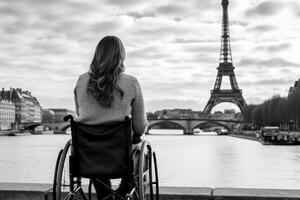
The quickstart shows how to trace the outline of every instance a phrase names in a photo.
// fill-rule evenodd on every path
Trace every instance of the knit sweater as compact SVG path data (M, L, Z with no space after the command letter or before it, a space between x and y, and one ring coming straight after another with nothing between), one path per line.
M123 98L118 90L113 90L113 101L111 107L105 107L100 104L87 90L89 78L89 73L85 73L80 75L74 90L74 94L76 110L77 116L78 116L77 121L82 123L89 124L99 124L113 122L123 121L126 116L132 117L134 135L139 136L146 132L147 126L147 120L144 107L144 102L141 88L139 83L137 79L133 76L123 73L121 73L117 82L118 85L124 92Z

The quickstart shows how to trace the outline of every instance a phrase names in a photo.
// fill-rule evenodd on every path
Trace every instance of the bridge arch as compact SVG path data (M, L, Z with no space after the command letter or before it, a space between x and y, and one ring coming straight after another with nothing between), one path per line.
M24 129L27 130L32 130L36 127L42 125L41 123L31 123L33 124L28 124L24 126Z
M213 113L219 111L223 112L227 109L230 110L232 109L236 111L237 112L241 112L241 108L236 104L232 102L229 102L221 101L217 104L213 106L215 107L213 107L211 112Z
M193 127L192 126L192 130L193 130L201 126L201 125L208 124L215 124L225 128L225 129L229 131L232 129L230 127L220 122L212 121L203 121L205 122L201 122L199 123Z
M234 105L238 108L239 108L240 112L242 113L245 106L244 102L239 99L225 99L221 98L214 101L215 102L210 103L207 109L207 112L210 113L211 113L214 108L219 105L225 103L233 104Z
M162 121L158 121L153 123L148 126L148 131L152 129L152 127L157 125L164 124L173 124L177 125L182 129L185 134L187 131L186 127L185 127L181 124L175 121L169 120L164 120Z

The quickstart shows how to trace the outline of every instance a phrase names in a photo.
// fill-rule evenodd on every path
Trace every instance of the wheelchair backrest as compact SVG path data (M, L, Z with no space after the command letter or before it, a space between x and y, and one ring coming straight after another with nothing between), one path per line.
M102 177L105 178L120 178L132 170L131 160L130 158L132 142L131 137L132 128L130 119L126 116L125 121L107 124L93 125L82 124L71 119L72 149L72 153L70 157L70 173L74 176L78 176L88 178Z

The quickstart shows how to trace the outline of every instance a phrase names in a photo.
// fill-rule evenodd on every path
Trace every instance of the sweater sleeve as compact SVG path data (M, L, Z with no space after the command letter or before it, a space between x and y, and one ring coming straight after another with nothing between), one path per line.
M74 98L76 113L78 119L79 116L79 106L77 97L76 86L74 89Z
M146 132L147 128L147 124L148 124L145 111L144 101L141 87L138 81L136 81L135 86L135 97L132 103L132 115L133 127L134 135L136 136L140 136L144 134Z

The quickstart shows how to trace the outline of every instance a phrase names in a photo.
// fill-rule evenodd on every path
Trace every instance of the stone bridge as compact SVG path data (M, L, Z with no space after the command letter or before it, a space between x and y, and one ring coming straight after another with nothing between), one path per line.
M66 133L67 128L71 127L70 126L70 122L58 122L54 123L35 123L25 124L24 123L23 128L28 130L32 130L36 127L41 125L45 127L47 127L54 131L54 133Z
M189 135L193 134L193 130L202 126L206 124L215 124L215 125L223 127L229 131L231 131L233 123L234 124L239 123L243 123L243 122L235 120L231 120L211 119L149 119L148 122L148 130L152 129L154 126L168 123L169 124L174 124L182 128L184 134ZM59 122L55 123L35 123L27 124L23 125L24 129L33 129L37 126L42 125L46 127L48 127L52 130L54 130L54 133L66 133L67 128L71 127L70 126L70 122Z
M184 134L189 135L193 134L193 130L202 126L206 124L214 124L223 127L229 131L231 131L232 127L233 124L240 123L240 121L235 120L231 120L211 119L195 119L191 118L193 119L158 119L148 120L148 130L149 130L156 125L159 125L169 123L175 124L179 126L183 130Z

